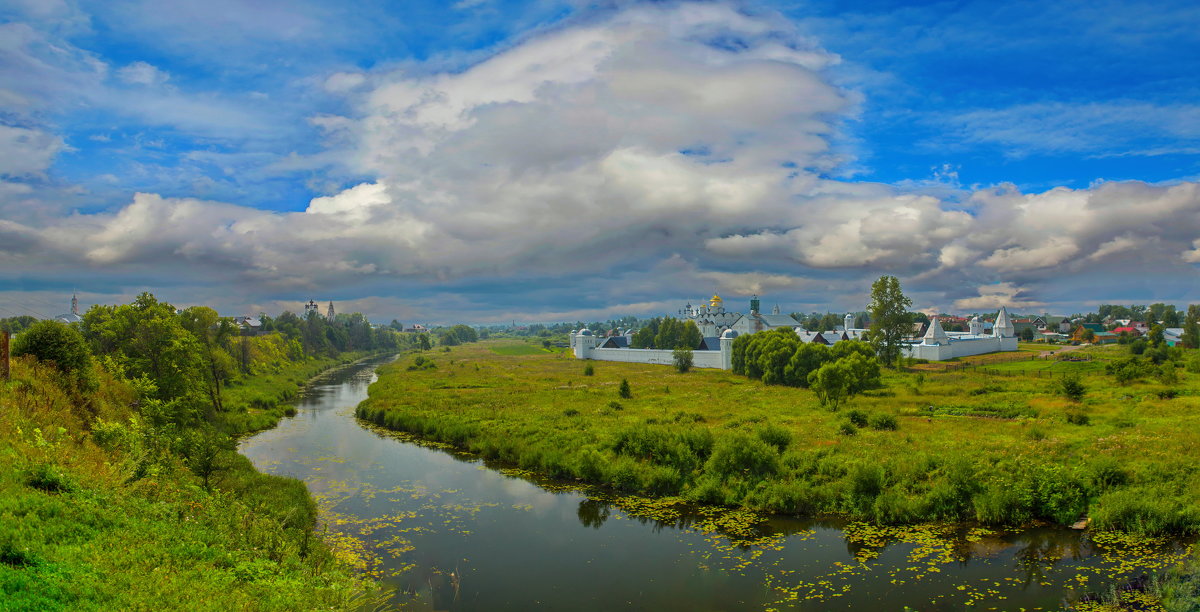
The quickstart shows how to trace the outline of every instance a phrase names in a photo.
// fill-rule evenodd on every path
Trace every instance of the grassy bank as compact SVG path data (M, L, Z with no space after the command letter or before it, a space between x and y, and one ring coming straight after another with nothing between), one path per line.
M97 366L98 390L81 396L53 368L22 359L14 361L12 382L0 383L0 610L87 610L136 609L275 610L353 608L369 598L371 585L354 576L312 532L316 510L302 482L257 473L245 458L225 449L211 456L208 487L195 470L200 451L183 457L170 449L203 443L185 431L167 431L148 426L131 408L137 394L126 384L113 379Z
M1180 370L1173 397L1156 381L1117 386L1111 377L1094 373L1098 363L1117 357L1117 347L1087 350L1094 361L1055 364L1055 375L1079 368L1087 394L1078 403L1060 395L1054 376L1028 376L1013 365L1003 376L974 371L884 373L884 388L856 398L836 413L822 408L811 390L766 385L728 372L698 369L683 375L666 366L577 361L566 354L531 354L491 341L423 355L435 365L415 366L412 358L386 366L357 414L368 421L455 445L478 454L557 477L574 478L641 493L682 495L694 501L738 505L791 514L845 516L877 522L974 521L992 525L1020 525L1039 520L1068 525L1088 516L1095 527L1151 534L1196 532L1200 525L1200 475L1194 468L1194 450L1200 442L1200 376ZM632 398L619 397L620 381L628 380Z
M385 352L356 351L343 353L335 357L309 357L303 361L285 362L272 370L237 379L222 390L222 403L225 411L217 417L225 430L231 434L242 434L272 428L284 417L295 415L294 404L303 386L314 377L325 371Z

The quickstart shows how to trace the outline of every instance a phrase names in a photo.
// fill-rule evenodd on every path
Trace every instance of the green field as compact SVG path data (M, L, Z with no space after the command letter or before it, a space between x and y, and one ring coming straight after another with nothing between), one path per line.
M1082 377L1088 393L1080 403L1059 395L1057 378L1033 375L1020 369L1041 366L1057 371L1094 369L1117 354L1117 346L1091 350L1094 362L1019 361L985 366L1008 369L1005 376L969 368L962 371L885 372L883 388L855 398L836 413L823 408L810 390L766 385L722 370L697 370L681 375L668 366L576 361L568 354L501 355L487 342L424 355L437 366L409 371L410 359L385 367L358 414L369 421L456 445L486 457L558 477L606 484L617 489L652 494L677 494L698 502L723 503L794 514L847 516L885 523L943 520L1018 525L1040 520L1069 525L1087 516L1094 526L1148 533L1191 533L1200 528L1200 474L1194 468L1195 449L1200 445L1200 376L1179 368L1173 399L1162 393L1167 387L1151 378L1122 387L1103 373ZM621 380L630 382L632 399L617 397ZM583 374L589 363L595 376Z
M500 343L503 341L497 341L489 347L491 351L499 355L513 356L534 355L543 355L558 352L559 349L552 350L546 349L539 345L528 344Z

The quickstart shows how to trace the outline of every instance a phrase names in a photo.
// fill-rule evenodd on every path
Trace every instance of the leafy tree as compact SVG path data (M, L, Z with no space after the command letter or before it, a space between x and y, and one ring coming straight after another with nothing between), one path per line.
M1150 346L1156 348L1164 344L1164 330L1163 325L1155 324L1151 326L1147 338Z
M840 361L825 364L809 374L809 384L817 395L821 404L832 410L836 410L842 402L850 395L851 379L852 374L846 364Z
M418 333L418 346L420 350L431 350L431 342L427 333Z
M694 358L692 349L682 346L674 349L673 354L673 362L675 367L679 373L687 373L693 366Z
M79 331L73 327L54 320L44 320L36 322L15 338L11 350L13 356L30 355L41 361L52 362L57 369L86 389L90 389L93 384L90 371L92 360L87 343Z
M785 369L784 374L785 384L807 388L810 383L809 375L826 363L833 360L833 352L828 346L813 343L799 345L791 356ZM846 343L838 342L835 346Z
M19 334L30 327L39 320L35 317L27 315L23 315L9 318L0 318L0 330L6 330L14 335Z
M1095 332L1091 329L1085 329L1081 335L1081 338L1083 342L1091 343L1095 341L1096 337Z
M156 398L180 408L181 412L175 416L180 419L192 418L187 413L196 408L203 397L204 364L201 358L203 350L196 338L184 328L172 305L160 302L151 293L142 293L131 304L118 306L94 305L83 317L82 331L99 353L113 356L125 369L127 377L133 378L146 377L157 385Z
M1032 342L1034 338L1034 332L1032 327L1026 327L1022 329L1020 336L1022 341L1028 342Z
M632 348L654 348L655 332L651 327L647 326L638 330L633 336L631 340L631 344Z
M871 302L867 307L872 322L869 334L869 341L875 349L881 363L892 368L900 357L902 339L911 332L912 320L907 310L912 305L912 301L902 293L899 281L895 276L884 275L872 285Z
M221 386L234 375L237 364L224 346L238 331L231 319L220 317L216 311L211 308L203 306L195 306L184 310L180 316L182 326L198 340L203 350L200 356L203 362L204 377L208 394L214 410L219 411L223 410L221 403Z
M1186 348L1195 349L1200 347L1200 305L1193 304L1188 306L1181 343Z

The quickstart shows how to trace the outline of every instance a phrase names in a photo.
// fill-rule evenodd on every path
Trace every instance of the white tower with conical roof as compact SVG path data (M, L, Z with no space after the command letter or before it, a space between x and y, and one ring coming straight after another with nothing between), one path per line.
M853 328L854 318L853 314L847 313L844 318L844 330L847 331L851 330Z
M923 344L928 345L938 345L949 343L949 338L942 326L937 316L933 316L930 321L929 326L923 338Z
M993 336L1001 338L1015 337L1015 327L1012 323L1005 307L1002 306L999 311L993 329Z

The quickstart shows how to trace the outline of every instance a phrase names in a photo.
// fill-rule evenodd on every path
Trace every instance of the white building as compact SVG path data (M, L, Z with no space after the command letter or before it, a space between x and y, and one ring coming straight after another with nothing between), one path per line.
M779 314L777 306L773 315L762 315L757 312L759 301L757 297L751 298L751 312L747 315L725 312L720 296L714 296L708 305L697 307L688 306L679 312L697 323L704 339L699 350L693 350L694 367L703 368L731 369L732 343L738 335L783 328L792 328L801 342L831 345L842 340L862 340L868 329L853 328L854 315L846 314L843 325L837 331L811 332L804 329L790 316ZM904 356L935 361L988 353L1018 350L1015 329L1006 310L1002 306L990 333L984 331L984 324L977 316L969 321L969 332L945 332L937 316L933 317L922 340L902 347ZM673 361L673 350L629 348L634 330L627 330L608 338L598 338L587 328L572 331L569 336L570 346L576 358L598 360L671 365Z
M921 342L908 345L902 350L905 356L933 361L938 361L961 357L988 353L1017 350L1017 340L1014 327L1005 307L1001 307L990 335L984 333L982 322L976 317L969 321L969 332L945 332L937 316L933 317Z

